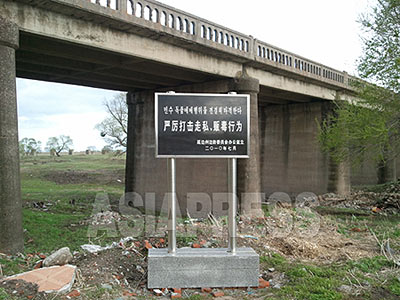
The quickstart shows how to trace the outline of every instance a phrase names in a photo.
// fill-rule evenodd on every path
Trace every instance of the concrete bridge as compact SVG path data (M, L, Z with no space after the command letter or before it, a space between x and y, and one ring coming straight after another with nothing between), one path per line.
M279 190L294 195L306 191L317 193L332 191L346 192L350 185L349 168L335 164L321 152L315 138L317 133L316 119L320 121L332 110L332 100L352 98L351 78L347 73L339 71L193 15L152 0L108 0L104 1L70 0L0 0L0 163L0 216L15 225L11 231L0 228L0 232L9 232L0 238L0 245L21 229L19 167L15 82L16 77L88 86L128 92L129 124L126 178L126 192L135 191L141 194L152 193L146 203L154 202L157 207L166 188L166 162L154 159L154 134L153 95L155 91L173 91L204 93L225 93L232 91L251 94L251 158L239 161L239 191L251 193L257 204L261 199L257 193L264 192L266 196ZM226 192L226 164L224 160L206 159L196 160L184 159L178 161L177 167L179 198L182 211L187 208L187 192ZM245 213L253 210L245 205L246 201L242 201L242 209ZM224 200L214 200L219 206Z

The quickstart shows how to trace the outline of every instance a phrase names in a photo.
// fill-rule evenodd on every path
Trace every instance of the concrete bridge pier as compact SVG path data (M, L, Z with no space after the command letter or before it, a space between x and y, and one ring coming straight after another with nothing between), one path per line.
M240 94L250 94L250 157L247 159L238 159L238 192L241 214L252 216L262 216L261 203L261 188L260 165L260 143L259 126L258 103L258 94L260 90L259 80L254 78L249 77L245 72L240 77L235 79L233 83L233 90Z
M135 191L133 190L134 184L134 162L135 164L134 155L134 151L128 151L134 149L135 145L136 136L135 135L136 125L135 127L136 109L137 104L135 100L135 94L129 91L126 96L126 101L128 108L128 123L127 132L128 130L127 139L126 165L125 176L125 181L131 183L125 185L125 193L130 193Z
M19 45L19 31L18 26L5 19L0 17L0 167L0 252L7 253L16 253L23 250L22 210L20 181L19 160L18 131L16 89L16 72L15 51Z

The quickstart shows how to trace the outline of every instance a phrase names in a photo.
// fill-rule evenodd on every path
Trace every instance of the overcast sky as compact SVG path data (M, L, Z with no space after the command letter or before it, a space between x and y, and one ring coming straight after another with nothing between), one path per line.
M199 1L179 0L163 0L159 1L230 28L254 37L260 40L329 66L356 75L355 62L361 54L361 29L357 21L360 15L369 11L369 7L374 4L375 0L338 0L334 1L322 0L249 0L245 1L229 0L203 0ZM70 135L74 142L74 149L79 152L90 146L95 146L99 149L103 148L104 143L94 126L103 120L106 115L102 104L104 100L112 98L115 92L97 89L28 80L17 79L17 91L19 115L19 138L31 137L41 141L45 145L49 136Z

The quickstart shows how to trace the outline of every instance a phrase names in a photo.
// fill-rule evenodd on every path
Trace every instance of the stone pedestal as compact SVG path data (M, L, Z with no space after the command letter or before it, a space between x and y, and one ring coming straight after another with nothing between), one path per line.
M22 213L19 162L18 127L17 118L16 85L15 50L19 44L19 30L16 25L0 17L0 166L0 252L11 253L21 252L23 247Z
M190 288L213 287L249 287L258 286L259 270L259 256L252 248L238 248L235 254L229 253L226 248L181 248L173 255L168 253L167 249L149 249L148 260L148 288Z

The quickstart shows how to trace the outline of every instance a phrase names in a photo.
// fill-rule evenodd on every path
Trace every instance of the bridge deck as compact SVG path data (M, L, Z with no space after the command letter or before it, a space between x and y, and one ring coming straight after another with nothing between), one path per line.
M251 76L259 78L261 86L260 98L270 103L307 102L321 98L333 100L335 91L352 91L351 83L352 79L345 72L341 72L260 41L256 39L155 1L149 0L111 0L107 1L61 0L20 0L12 1L0 0L0 12L9 17L20 26L21 34L20 38L21 44L17 54L17 73L18 77L91 86L124 91L131 90L160 89L235 77L244 65Z

